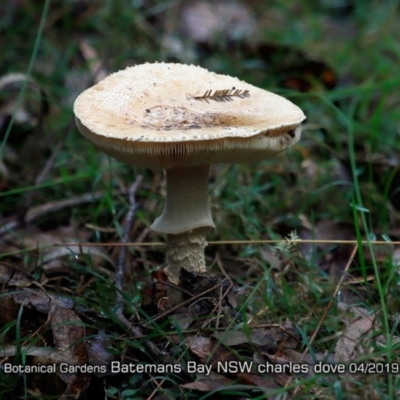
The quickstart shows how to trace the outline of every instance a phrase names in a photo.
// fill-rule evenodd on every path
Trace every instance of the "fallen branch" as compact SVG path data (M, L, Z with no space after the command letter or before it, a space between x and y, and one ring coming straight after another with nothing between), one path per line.
M27 224L38 218L48 214L58 212L66 208L73 207L84 203L88 203L99 200L103 198L106 192L104 191L100 191L92 193L87 193L80 196L75 197L59 201L46 203L39 206L33 207L27 210L24 220L22 221L17 217L12 219L0 226L0 236L10 232L11 230L19 228L22 224L22 222ZM117 190L112 193L115 194L121 194L124 192L120 190Z

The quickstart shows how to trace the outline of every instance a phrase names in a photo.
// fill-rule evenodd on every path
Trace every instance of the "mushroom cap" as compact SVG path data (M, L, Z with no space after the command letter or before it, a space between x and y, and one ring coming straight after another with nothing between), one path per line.
M306 118L300 109L287 99L229 76L217 74L197 66L171 63L147 63L124 69L111 75L79 95L74 104L74 111L78 128L83 135L103 151L121 161L137 166L168 168L216 163L235 163L262 159L285 150L299 140L301 129L300 124Z

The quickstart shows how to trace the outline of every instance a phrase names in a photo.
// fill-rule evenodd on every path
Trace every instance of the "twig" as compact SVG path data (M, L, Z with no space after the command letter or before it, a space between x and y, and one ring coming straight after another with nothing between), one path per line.
M186 305L187 304L192 302L203 297L208 293L220 287L220 283L217 284L213 286L214 287L209 288L202 292L172 307L160 314L152 318L152 322L154 322L165 317L170 314L174 311ZM140 324L145 328L151 328L146 324ZM165 284L165 281L161 283Z
M64 143L65 138L62 140L60 140L50 156L42 169L37 176L35 180L35 185L41 184L49 173ZM18 218L22 226L26 222L25 218L28 210L31 206L34 195L36 191L32 190L33 191L29 191L25 199L23 207Z
M314 239L310 240L306 239L298 239L291 244L315 244L348 245L352 244L355 245L359 244L364 245L389 245L393 246L400 245L400 241L368 240L322 240ZM161 247L165 246L165 242L130 242L126 243L116 242L102 242L98 243L80 242L70 243L69 241L68 246L107 247L122 247L126 246L139 247ZM220 241L209 241L207 245L224 245L228 244L243 245L275 244L284 243L284 240L222 240ZM61 247L66 246L66 243L55 243L53 244L33 247L1 254L0 258L13 255L46 249L53 246L56 247ZM7 225L0 226L0 236L14 227L14 225L10 227L11 223L15 224L16 221L13 220L6 224ZM85 201L95 200L103 195L103 192L98 192ZM70 204L61 204L61 208L71 206ZM41 212L40 215L35 215L34 218L46 214ZM35 207L39 211L43 206ZM63 203L67 201L63 201L55 204ZM368 280L374 280L370 276ZM35 211L33 207L31 211Z
M220 297L218 302L215 306L210 313L210 317L203 323L199 331L199 334L201 329L205 328L210 321L212 316L217 309L218 309L216 321L216 328L218 328L221 315L222 303L224 299L228 294L233 286L233 284L230 280L230 284L229 286L224 293L222 292L223 288L222 282L220 285Z
M190 297L193 297L192 293L189 291L172 283L167 281L163 281L155 279L153 279L153 284L155 284L159 283L163 285L168 287L173 288L183 293L184 293ZM178 303L178 306L173 308L174 309L180 308L178 307L180 306ZM168 310L172 310L172 307L171 309Z
M230 279L222 263L219 252L217 250L216 255L216 261L218 266L220 270L227 280L231 280Z
M125 264L127 247L123 246L121 249L118 260L116 276L115 277L115 284L117 292L116 295L116 308L117 310L115 314L118 319L125 328L137 338L143 338L144 336L139 328L135 327L131 322L127 320L123 313L123 303L122 290L125 267ZM140 174L128 191L129 199L129 208L121 240L122 243L127 243L129 240L130 233L132 229L137 205L135 197L137 190L142 180L142 176ZM159 350L155 344L148 340L146 340L145 345L152 354L156 356L164 356L163 352Z
M118 309L116 313L116 315L118 319L125 327L131 333L132 333L135 338L143 338L144 336L140 330L140 329L136 327L126 319L122 312L122 309ZM151 353L155 356L160 356L164 358L165 358L165 354L160 350L158 348L154 343L149 340L145 340L145 345Z
M31 208L26 212L24 222L29 223L36 219L45 215L53 212L57 212L65 208L71 207L85 203L102 199L105 195L105 191L100 191L92 193L87 193L80 196L75 197L55 202L51 202L47 203L37 206ZM11 230L15 229L21 226L21 222L19 218L14 218L0 226L0 236L1 236L7 233ZM115 191L114 194L121 194L123 191ZM75 245L79 246L83 244L77 242Z
M126 221L123 232L121 242L124 243L128 243L130 234L133 224L137 205L135 197L138 188L142 180L142 176L139 175L132 186L128 189L129 209L127 214ZM117 292L117 305L122 305L123 301L122 294L123 278L124 276L127 247L123 246L120 251L119 256L115 281Z

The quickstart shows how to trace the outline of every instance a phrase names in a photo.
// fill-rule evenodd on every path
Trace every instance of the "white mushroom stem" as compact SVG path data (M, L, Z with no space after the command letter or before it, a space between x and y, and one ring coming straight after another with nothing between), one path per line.
M215 226L212 219L208 195L208 186L209 164L191 167L173 168L166 170L167 182L167 193L165 206L162 215L155 220L151 227L155 231L166 235L166 260L167 266L166 271L171 282L175 284L179 284L179 274L181 268L197 274L206 272L204 253L207 232Z
M163 212L154 222L151 227L154 231L165 234L178 234L202 227L215 227L213 222L209 204L208 193L208 185L209 165L199 165L201 166L173 168L166 170L167 188L166 200Z

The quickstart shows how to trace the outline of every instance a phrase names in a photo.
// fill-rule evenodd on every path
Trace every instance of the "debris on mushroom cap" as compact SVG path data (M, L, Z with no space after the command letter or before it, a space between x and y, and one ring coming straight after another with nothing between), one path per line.
M167 168L215 163L232 163L257 160L285 150L299 140L301 130L300 125L305 118L303 112L295 105L282 97L229 76L214 73L193 65L158 63L146 63L115 73L83 92L75 101L74 108L78 127L82 134L109 155L132 165Z

